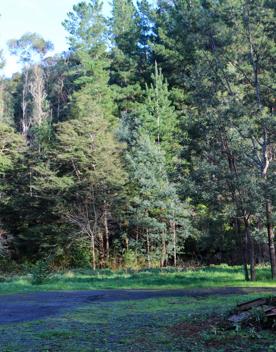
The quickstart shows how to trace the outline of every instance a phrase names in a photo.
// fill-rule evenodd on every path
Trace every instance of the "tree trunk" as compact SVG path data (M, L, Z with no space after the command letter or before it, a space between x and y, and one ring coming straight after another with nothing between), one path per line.
M29 72L27 67L24 72L24 79L22 95L22 101L21 105L22 111L22 122L21 120L22 128L22 133L28 143L28 136L30 127L30 123L29 118L27 115L28 102L27 99L29 83Z
M255 259L255 255L254 240L251 233L248 221L246 217L244 217L245 233L245 234L247 237L249 245L249 249L250 273L250 280L255 282L256 278Z
M229 188L232 194L232 199L236 207L236 225L237 233L241 235L240 220L240 216L243 215L243 217L245 228L243 239L242 254L242 258L244 270L245 280L249 282L248 261L248 253L250 258L250 276L254 281L255 273L255 266L254 245L253 241L253 246L251 245L249 251L249 244L251 243L251 239L248 221L246 217L245 212L243 205L244 204L242 191L235 183L229 182ZM227 138L223 137L222 142L223 150L226 154L230 171L234 179L238 180L236 161L235 157L229 147Z
M104 243L104 239L102 231L100 230L98 234L99 242L100 242L99 245L99 262L100 268L103 268L105 263L105 254Z
M32 108L31 125L41 126L41 124L48 118L47 113L45 110L46 94L45 89L45 85L42 68L38 65L34 65L32 69L32 74L31 79L29 85L29 93L31 94L32 98Z
M174 219L171 223L172 232L173 238L173 249L174 263L175 268L177 265L177 241L176 228L176 224Z
M107 207L105 203L104 210L104 223L105 233L106 249L106 261L109 262L110 254L110 249L109 236L108 219Z
M92 201L92 207L94 215L94 219L93 228L92 232L90 229L91 237L92 256L93 267L94 271L96 268L96 264L95 245L95 235L98 231L98 218L95 201L95 194L93 185L91 185L91 192L93 196ZM85 207L86 217L88 220L89 228L91 228L90 222L89 219L90 219L89 214L89 207L88 203L85 203Z
M266 201L266 222L268 237L269 250L271 266L271 270L272 278L275 279L276 279L276 259L275 250L274 237L272 219L272 207L271 202L268 198Z
M241 232L241 228L240 219L237 217L235 222L236 232L238 239L242 239L241 241L242 249L242 257L243 265L245 280L248 281L249 281L248 261L248 242L247 233L245 230L245 234L243 240L242 237Z
M139 235L139 230L137 226L136 228L136 246L135 246L136 248L135 249L136 261L137 267L139 263L138 256L138 251Z
M166 256L166 238L165 233L166 232L162 231L162 236L161 234L162 242L162 248L161 253L162 253L161 255L160 266L163 267L165 266Z
M252 237L251 233L249 234L250 250L250 277L251 281L256 281L256 277L255 260L255 254L254 241Z
M147 228L146 233L147 249L147 258L148 266L149 270L151 268L151 264L150 251L150 245L149 232Z
M125 240L125 246L127 252L129 249L129 239L126 235Z
M137 226L136 229L136 248L135 249L136 257L138 257L138 250L139 236L139 230Z
M90 242L91 240L90 244L92 259L92 264L93 270L96 270L96 263L95 248L95 238L93 233L91 234L90 235Z

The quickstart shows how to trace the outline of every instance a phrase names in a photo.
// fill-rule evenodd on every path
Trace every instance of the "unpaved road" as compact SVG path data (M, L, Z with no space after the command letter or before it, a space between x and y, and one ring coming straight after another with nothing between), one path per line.
M204 297L214 295L230 295L234 294L263 293L267 293L276 294L276 289L268 288L232 288L229 287L225 288L195 289L163 290L106 290L84 291L75 291L45 292L22 294L0 295L0 324L12 323L28 321L41 319L50 316L56 315L69 308L73 308L84 304L102 302L112 302L130 300L136 300L152 298L171 297Z

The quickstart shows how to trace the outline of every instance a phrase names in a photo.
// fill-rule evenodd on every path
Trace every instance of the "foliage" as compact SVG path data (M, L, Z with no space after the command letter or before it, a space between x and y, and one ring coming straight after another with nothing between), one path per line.
M44 57L48 51L53 49L53 44L49 41L45 41L39 34L35 33L28 32L23 34L21 38L17 39L13 39L9 40L8 45L10 50L13 55L18 55L21 62L25 63L29 63L34 59L35 55L39 55L40 57Z
M11 78L0 78L0 238L2 256L19 264L25 262L34 263L55 252L56 267L89 266L96 268L146 265L150 267L177 265L187 262L242 264L246 280L256 280L256 263L271 262L271 276L276 279L276 259L274 239L275 217L275 37L274 33L275 7L272 1L256 0L195 1L161 0L154 5L149 1L112 0L111 18L104 17L102 1L90 0L76 3L63 22L69 46L67 52L49 57L53 45L36 33L25 33L19 38L8 41L10 52L18 57L23 69ZM0 57L0 69L4 62Z
M34 265L31 272L32 276L32 281L30 282L34 285L40 285L44 283L48 278L50 274L51 270L50 272L49 262L48 264L47 260L38 260Z

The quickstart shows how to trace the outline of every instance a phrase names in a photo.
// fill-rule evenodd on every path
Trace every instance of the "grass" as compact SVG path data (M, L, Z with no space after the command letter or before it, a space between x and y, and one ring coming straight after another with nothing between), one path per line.
M161 298L112 302L92 302L68 309L57 315L36 321L0 325L0 352L7 352L117 352L235 352L276 352L275 332L268 331L257 331L253 328L230 330L223 330L223 322L231 309L238 303L266 295L259 293L254 294L198 297ZM74 270L52 274L43 285L32 285L32 275L1 277L0 290L1 294L21 292L64 290L135 288L159 289L227 287L276 287L276 283L270 280L270 270L267 266L257 267L257 282L244 282L242 268L221 265L192 269L175 269L171 268L134 271L130 270L115 271L105 270L94 271L90 270Z
M168 352L235 352L239 351L258 352L276 352L275 333L268 331L256 331L252 329L238 330L223 330L220 323L236 303L249 299L256 298L256 294L251 294L245 297L238 295L225 297L217 296L205 298L168 298L118 302L92 303L83 305L75 309L66 311L61 315L33 322L12 324L0 325L0 352L51 352L55 351L68 352Z
M143 270L138 271L130 270L122 270L118 271L104 270L93 271L88 269L71 270L52 274L42 285L32 285L32 279L30 274L26 275L17 275L1 278L0 287L0 293L4 294L9 293L58 290L117 289L167 289L188 288L192 289L197 288L224 287L276 287L276 282L270 279L270 268L266 266L261 266L257 268L257 282L245 282L241 266L232 266L222 265L208 267L189 269L175 268Z

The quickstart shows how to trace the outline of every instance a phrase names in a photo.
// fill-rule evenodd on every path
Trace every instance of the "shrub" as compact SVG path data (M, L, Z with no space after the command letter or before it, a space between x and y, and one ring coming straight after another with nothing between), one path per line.
M32 270L31 275L32 273L32 281L31 281L33 285L39 285L45 282L48 278L51 272L49 264L47 260L40 260L33 266Z
M123 256L123 264L124 268L131 269L137 269L138 267L138 263L137 256L135 252L131 250L129 250L125 252Z
M19 265L8 257L6 257L0 256L0 273L8 274L12 274L17 273L20 271Z
M69 257L70 255L70 266L72 267L83 268L87 268L91 267L91 252L89 247L86 242L78 242L73 245L70 250Z

